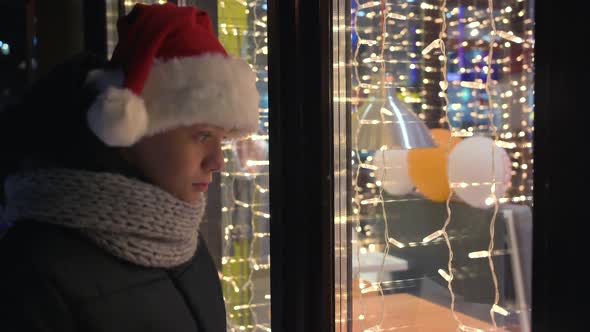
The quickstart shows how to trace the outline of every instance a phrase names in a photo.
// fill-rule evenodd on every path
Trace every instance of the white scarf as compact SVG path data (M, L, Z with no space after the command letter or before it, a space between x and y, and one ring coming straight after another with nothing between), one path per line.
M30 220L55 224L78 229L98 245L117 257L139 265L151 267L173 267L181 264L192 258L197 248L198 229L205 210L205 198L196 204L190 204L174 197L166 191L144 182L116 174L64 169L50 169L9 176L5 182L5 197L6 205L1 219L5 222L14 222L20 220Z

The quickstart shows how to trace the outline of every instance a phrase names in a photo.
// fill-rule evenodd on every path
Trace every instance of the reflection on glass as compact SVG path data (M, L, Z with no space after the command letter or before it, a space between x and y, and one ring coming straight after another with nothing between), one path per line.
M351 50L345 59L334 59L335 70L349 75L336 75L337 86L349 86L348 91L334 90L335 112L349 113L352 130L347 132L349 162L336 170L336 176L349 171L350 191L348 196L335 192L335 198L343 201L348 211L347 219L337 213L337 320L339 329L357 331L386 331L400 329L407 331L530 331L533 145L534 118L533 105L533 0L478 1L466 3L459 1L357 0L337 2L334 20L349 28L334 30L335 41L348 39L333 46ZM396 85L384 90L406 107L427 131L434 143L433 147L403 150L391 143L377 124L390 114L373 105L383 96L378 88L390 73ZM341 226L344 218L350 235L346 237ZM348 65L345 70L338 67L342 62ZM335 122L335 131L342 132ZM344 99L345 107L338 106Z

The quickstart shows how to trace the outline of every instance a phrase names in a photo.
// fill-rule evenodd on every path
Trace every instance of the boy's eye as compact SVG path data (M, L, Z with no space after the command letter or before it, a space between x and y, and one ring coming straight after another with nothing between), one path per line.
M197 133L195 136L199 142L204 142L208 141L211 137L212 135L210 133L204 132L200 132L202 133Z

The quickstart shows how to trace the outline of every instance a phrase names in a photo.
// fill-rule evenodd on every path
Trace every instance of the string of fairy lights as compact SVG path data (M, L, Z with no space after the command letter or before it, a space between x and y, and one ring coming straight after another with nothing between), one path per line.
M391 71L395 74L403 101L411 105L420 118L433 127L449 127L452 137L469 137L479 133L491 137L496 145L508 151L512 164L512 186L503 197L496 197L494 165L492 171L491 193L493 210L489 225L490 240L487 250L469 252L468 257L474 259L487 258L494 286L494 300L491 304L490 316L493 326L497 328L495 314L508 315L510 311L500 305L498 282L492 258L505 252L494 249L495 223L500 203L532 204L532 142L534 116L532 100L534 92L533 79L533 26L529 11L530 1L520 0L496 1L498 9L494 8L493 0L481 1L449 8L444 0L437 3L406 1L369 1L353 0L352 16L353 44L352 73L352 93L353 121L359 121L358 106L385 83L383 79L375 83L373 73ZM369 151L358 148L358 130L352 135L353 178L352 221L358 234L355 256L358 267L354 277L359 280L362 269L362 255L368 252L383 252L383 258L377 281L368 286L359 281L359 302L360 310L354 312L362 331L381 331L384 316L383 285L394 281L382 281L385 258L391 248L424 245L445 241L449 251L448 267L438 269L438 274L446 280L451 298L451 311L461 331L483 331L461 322L455 311L455 296L452 285L454 277L452 240L460 235L449 236L447 228L451 222L451 209L452 189L446 203L447 215L443 226L418 242L403 243L397 236L388 234L393 225L389 225L385 205L394 202L416 200L414 196L397 199L383 199L382 179L376 179ZM365 328L363 321L367 315L362 295L377 291L382 298L381 318L376 325ZM363 225L360 221L374 218L380 209L384 241L373 236L373 226ZM451 188L463 184L448 183ZM438 33L432 28L433 24L439 27ZM465 55L466 51L472 53L471 59ZM416 27L413 36L410 26Z
M260 132L241 140L227 143L223 148L225 152L226 171L221 173L223 245L222 270L220 276L224 284L223 290L228 314L228 331L270 331L270 257L268 241L270 237L269 226L270 217L269 210L268 166L269 164L267 152L263 147L268 143L268 106L261 105L259 109ZM255 74L260 94L264 98L268 80L267 75L268 70L267 61L268 48L267 29L267 5L265 0L246 1L238 0L219 0L218 5L219 31L220 39L229 53L248 62ZM263 153L252 153L252 149L259 152L261 148Z
M389 61L385 58L386 40L389 35L387 31L386 24L390 23L389 19L406 20L407 16L393 12L389 13L390 9L386 4L385 0L362 3L356 0L357 14L353 15L354 21L354 32L357 40L353 60L353 84L356 83L356 95L358 99L360 89L367 95L374 92L370 90L385 89L385 63L400 63L391 59ZM361 246L357 245L354 259L358 262L354 278L359 283L352 286L361 288L359 293L360 313L357 317L362 331L371 331L380 327L384 319L385 309L384 295L381 281L383 278L385 258L388 254L391 243L401 248L406 245L389 235L389 225L383 197L383 186L371 187L372 194L378 192L376 199L381 208L384 225L383 232L385 245L381 265L377 276L378 281L369 286L361 282L360 274L362 269ZM356 226L357 233L362 230L360 219L362 205L366 205L366 201L358 185L362 167L370 169L372 168L362 161L358 141L361 125L358 125L352 141L353 149L353 165L359 165L353 171L354 197L352 201L353 213L352 219ZM378 292L381 297L381 311L380 320L378 324L365 330L364 319L366 310L363 295L372 292ZM360 45L374 46L379 45L378 51L370 54L370 57L363 59L362 63L369 65L371 73L381 72L379 82L371 81L372 75L360 75L359 70ZM379 23L370 27L379 27L374 39L369 35L376 32L372 29L359 27L359 11L368 9L372 10L365 15L370 19L379 16ZM403 39L409 29L405 28L398 33L391 35L394 40ZM393 42L389 49L390 53L398 51L404 47L396 47ZM381 100L378 109L382 109L386 100ZM359 113L355 111L356 122L360 123ZM381 122L385 122L383 112L380 112ZM380 15L375 14L374 8L378 8ZM374 250L375 244L369 244L369 248Z

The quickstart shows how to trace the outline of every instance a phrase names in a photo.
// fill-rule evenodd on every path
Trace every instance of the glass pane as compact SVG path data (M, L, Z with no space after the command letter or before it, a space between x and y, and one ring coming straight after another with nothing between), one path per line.
M270 240L268 136L268 106L267 27L267 6L265 0L253 1L218 1L218 31L220 40L228 52L235 57L241 58L251 65L257 76L257 86L261 97L259 109L260 116L258 133L243 140L233 142L224 147L226 154L226 171L221 173L221 182L222 262L222 280L228 318L228 329L232 331L270 331Z
M335 1L334 16L334 109L336 184L336 316L338 331L489 331L530 331L531 291L534 100L534 35L533 0L446 1L382 0Z
M217 31L219 39L229 54L247 62L256 73L258 90L260 95L259 115L259 129L257 133L241 140L229 142L223 147L225 154L225 169L210 187L208 195L208 209L201 229L214 259L218 261L219 273L222 283L227 313L228 331L270 331L270 240L268 134L268 77L267 56L268 52L267 33L267 0L242 1L204 0L181 0L173 2L183 6L193 5L208 12ZM125 12L129 12L135 3L163 3L168 2L163 0L132 1L126 0L124 4ZM109 12L107 20L116 32L116 21ZM107 2L108 8L116 12L118 0ZM109 34L109 44L116 44L116 34Z

